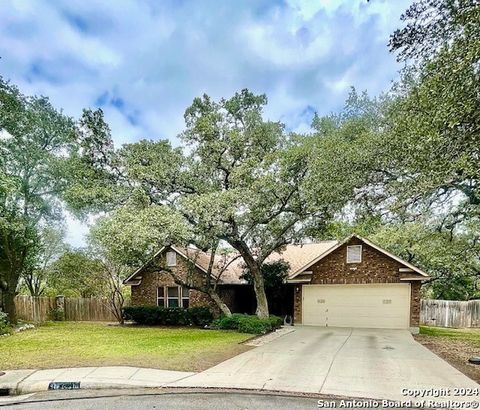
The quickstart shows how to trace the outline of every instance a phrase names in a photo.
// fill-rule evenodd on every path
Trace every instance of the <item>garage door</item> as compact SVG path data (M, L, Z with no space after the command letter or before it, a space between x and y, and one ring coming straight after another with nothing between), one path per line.
M410 312L410 284L377 284L373 285L302 285L303 299L303 324L308 325L346 327L381 328L408 328Z

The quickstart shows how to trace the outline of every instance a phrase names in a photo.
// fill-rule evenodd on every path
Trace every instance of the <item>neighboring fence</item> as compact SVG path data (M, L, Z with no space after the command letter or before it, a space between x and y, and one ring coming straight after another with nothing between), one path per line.
M457 328L476 327L480 327L480 300L466 301L431 300L427 299L421 301L420 323L425 325L432 326Z
M65 303L64 307L65 315L65 320L78 321L117 321L109 309L107 300L98 298L65 298Z
M17 313L17 317L20 319L37 322L42 322L49 319L50 312L56 308L56 297L42 297L20 296L15 297L15 304Z
M62 298L65 320L78 321L117 321L109 309L107 300L99 298ZM50 319L50 315L53 309L59 307L59 299L55 297L45 297L17 296L15 302L18 318L29 321L42 322Z

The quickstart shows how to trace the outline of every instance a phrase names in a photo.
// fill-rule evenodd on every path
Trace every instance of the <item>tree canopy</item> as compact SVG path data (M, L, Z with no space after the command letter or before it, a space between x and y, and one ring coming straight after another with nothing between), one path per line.
M2 133L0 140L0 237L2 245L0 249L0 282L1 304L13 323L16 319L15 309L13 300L18 289L19 277L30 269L35 262L35 256L38 251L39 232L48 222L61 218L61 204L59 198L67 183L65 168L69 152L75 143L74 124L71 119L55 109L45 97L25 97L17 88L0 77L0 129Z
M478 1L472 0L451 1L447 0L421 0L413 3L401 19L407 24L392 35L390 43L391 48L407 65L401 80L394 89L395 101L390 110L389 122L391 131L387 148L390 154L385 153L391 175L388 186L402 203L413 208L419 205L434 206L445 215L444 226L451 227L479 214L480 196L480 118L478 114L480 110L480 7Z
M185 112L185 129L180 137L184 147L174 148L166 141L142 141L115 149L111 148L108 126L102 125L101 113L85 112L83 135L98 134L104 142L84 137L83 163L89 167L85 174L93 172L100 176L97 187L92 187L90 178L84 185L82 178L76 178L67 197L72 198L79 194L86 200L83 192L86 188L95 195L88 203L73 202L73 206L84 208L97 205L97 192L102 192L106 208L116 209L98 229L117 233L110 236L112 244L122 249L121 255L129 255L130 260L139 260L155 246L159 247L170 242L192 243L202 250L210 250L217 247L219 241L224 241L240 253L252 276L257 298L257 315L263 316L269 315L261 267L265 259L272 253L287 244L303 238L307 228L321 226L347 203L353 196L355 186L361 186L359 167L355 179L341 178L352 170L337 162L355 150L349 145L351 138L344 135L328 135L318 140L286 132L283 124L263 119L263 108L267 102L267 97L242 90L229 99L214 101L207 95L195 99ZM115 226L127 226L131 229L116 230ZM109 186L113 195L103 189Z

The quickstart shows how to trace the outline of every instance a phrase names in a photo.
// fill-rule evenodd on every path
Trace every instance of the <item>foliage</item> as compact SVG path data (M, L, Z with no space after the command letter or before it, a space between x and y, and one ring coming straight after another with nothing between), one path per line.
M261 272L264 279L265 287L267 289L274 289L279 287L283 285L288 276L288 272L290 267L289 263L283 260L277 260L279 261L268 262L264 262L261 267ZM250 285L253 284L253 278L248 268L241 276L240 278L247 281Z
M115 263L133 268L137 268L143 264L147 258L163 246L173 241L178 244L184 243L191 235L189 228L182 216L167 207L153 205L145 208L125 207L119 208L106 217L100 218L91 229L89 237L93 247L101 249L104 256Z
M305 236L328 239L336 233L330 231L336 224L344 219L350 220L369 219L376 218L380 210L379 203L390 201L383 188L384 176L382 168L386 135L384 131L388 129L388 113L393 102L390 95L381 95L377 98L370 98L365 92L359 93L352 88L342 110L338 113L322 117L315 115L312 125L315 131L305 142L312 153L311 172L305 181L307 194L311 203L322 206L322 202L329 202L331 217L306 226Z
M71 205L79 210L95 208L103 201L105 210L126 207L113 213L100 231L105 238L113 231L111 243L120 250L116 255L124 255L133 251L132 260L145 259L154 246L170 242L192 243L204 251L215 249L220 241L225 241L240 253L252 277L257 298L257 315L268 318L268 306L260 267L269 255L286 244L302 238L308 225L320 226L352 198L355 184L337 182L350 180L340 176L347 171L340 162L323 172L322 167L344 151L353 152L346 137L338 150L339 139L327 137L312 142L309 138L286 133L282 123L263 120L263 109L267 102L266 97L243 89L229 99L214 101L207 95L195 99L185 112L186 130L180 135L185 147L173 149L167 141L142 141L113 150L110 143L111 137L101 113L84 112L82 135L86 146L79 155L80 161L86 168L83 175L76 175L67 196ZM133 229L119 229L125 223ZM211 293L214 286L209 286L206 293ZM94 173L97 180L87 177Z
M48 287L49 277L51 273L51 264L68 248L64 241L65 234L64 229L51 226L47 226L40 229L38 240L36 244L38 250L32 255L33 259L28 265L22 274L22 283L31 296L40 296L49 291Z
M456 225L480 214L480 170L478 163L480 156L479 132L480 92L480 3L474 0L421 0L413 3L402 18L406 26L396 31L391 38L390 46L407 64L401 80L394 89L395 101L389 113L389 137L383 155L388 191L397 198L397 203L415 212L422 212L422 207L432 207L443 216L442 226L451 229Z
M279 328L283 324L283 320L276 316L269 316L269 318L258 318L257 316L241 314L233 314L229 317L223 316L212 322L212 328L216 329L233 330L237 330L243 333L260 334L264 334Z
M235 313L230 316L222 316L219 318L213 321L212 326L212 328L216 328L226 330L231 330L238 329L240 318L244 317L245 315L243 314Z
M471 230L466 230L453 236L448 232L436 230L434 224L428 225L419 221L405 224L384 226L371 236L371 239L393 253L423 269L433 278L428 282L425 288L429 297L437 299L458 300L467 300L480 297L479 281L480 277L480 246L478 232Z
M54 308L50 310L49 315L49 320L56 321L64 321L65 319L65 313L63 309L55 308Z
M40 228L50 221L58 219L61 214L60 202L58 198L67 185L66 170L70 152L75 144L74 125L72 120L54 108L46 97L29 97L22 95L18 89L0 77L0 129L2 133L0 140L0 236L1 240L0 253L0 286L3 308L7 311L12 322L16 322L15 306L13 301L18 287L20 276L30 269L38 249L38 237Z
M76 297L87 297L103 295L105 286L105 282L102 276L103 268L101 261L93 257L87 250L77 249L65 251L51 266L48 281L50 287L55 289L57 293L65 296Z
M11 332L11 328L8 319L8 315L4 312L1 309L0 312L0 335L8 334Z
M197 326L203 326L201 327L208 325L212 322L213 318L213 317L212 313L210 309L206 307L190 307L192 308L188 308L188 313L191 319L192 323L193 324Z
M132 320L138 324L145 325L179 325L183 326L187 325L204 326L210 323L213 319L212 313L208 308L198 307L185 309L183 308L167 308L156 306L128 306L123 308L124 316L126 320Z

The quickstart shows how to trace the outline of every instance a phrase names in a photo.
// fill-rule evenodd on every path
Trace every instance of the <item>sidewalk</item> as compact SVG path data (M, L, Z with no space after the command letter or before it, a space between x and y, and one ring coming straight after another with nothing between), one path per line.
M9 395L18 394L23 394L48 390L54 388L51 383L55 382L62 383L75 383L75 388L86 389L149 387L153 388L164 386L195 374L191 372L185 372L140 368L124 366L115 366L113 367L92 367L39 370L19 370L5 371L4 375L0 377L0 391L8 391Z

